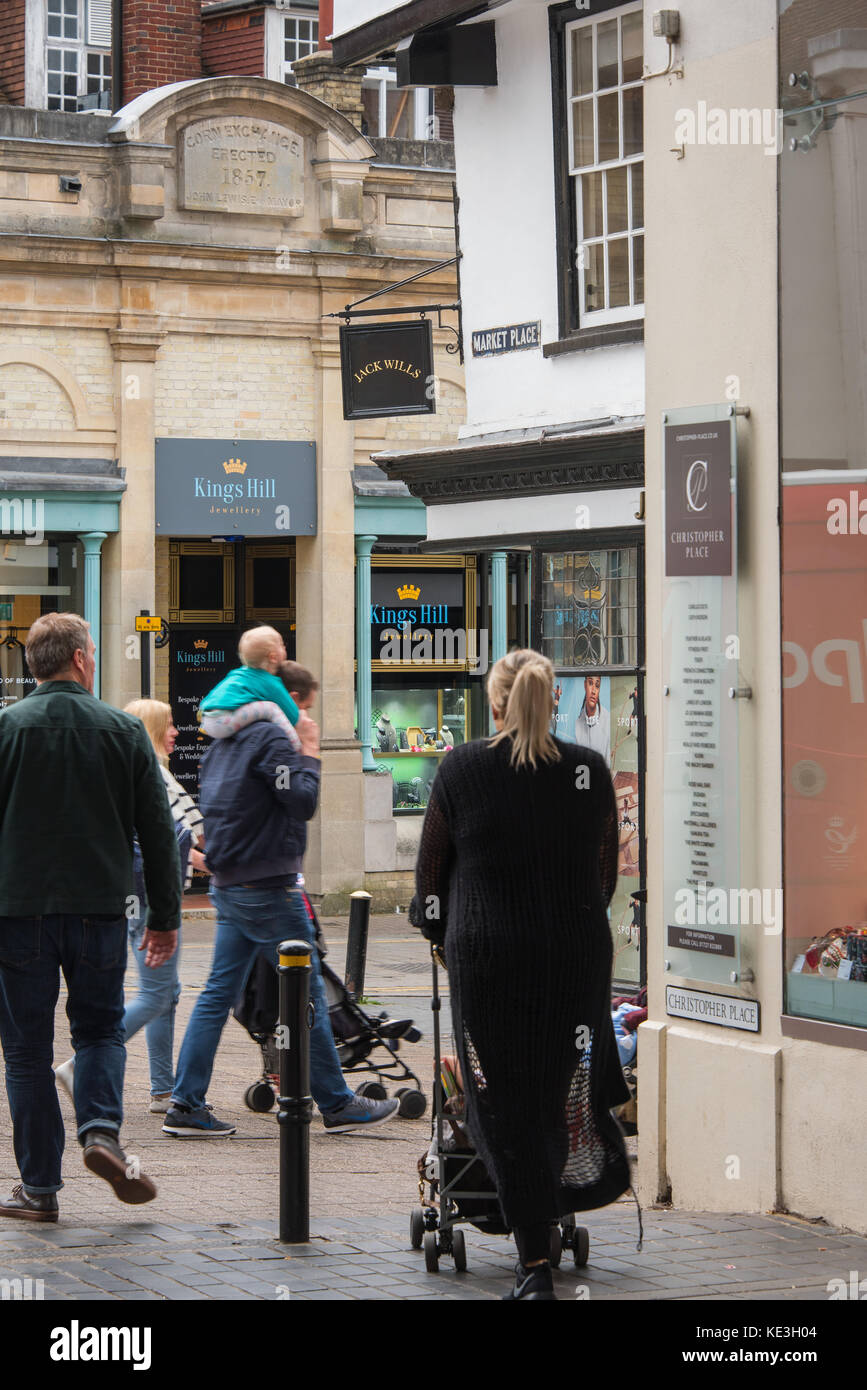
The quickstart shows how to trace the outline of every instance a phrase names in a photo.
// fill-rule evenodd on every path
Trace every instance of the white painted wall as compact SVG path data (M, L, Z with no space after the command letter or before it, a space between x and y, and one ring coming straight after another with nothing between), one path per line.
M542 0L515 0L491 13L496 25L499 85L488 89L458 88L455 95L455 140L460 216L468 420L464 435L492 430L589 420L612 415L641 416L644 409L644 353L641 345L584 351L546 359L538 349L491 358L472 358L470 340L472 331L540 319L543 343L559 338L558 319L551 78L547 4Z
M467 421L462 437L495 430L591 420L613 416L642 416L644 409L644 353L641 344L585 351L546 359L539 348L492 358L473 358L470 345L472 331L541 319L543 343L559 338L554 191L554 158L547 0L512 0L480 18L496 21L499 85L495 88L458 88L455 94L455 143L460 215L462 293L466 347ZM399 6L374 0L335 0L335 23L347 29Z
M333 13L334 26L332 32L336 35L357 27L376 17L402 7L406 0L334 0Z

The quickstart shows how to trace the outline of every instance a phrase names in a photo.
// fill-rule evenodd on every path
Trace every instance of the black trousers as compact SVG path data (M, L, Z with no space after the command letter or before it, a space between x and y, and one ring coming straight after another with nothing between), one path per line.
M514 1234L521 1264L525 1268L531 1263L549 1259L550 1255L550 1241L551 1223L537 1223L533 1225L515 1228Z

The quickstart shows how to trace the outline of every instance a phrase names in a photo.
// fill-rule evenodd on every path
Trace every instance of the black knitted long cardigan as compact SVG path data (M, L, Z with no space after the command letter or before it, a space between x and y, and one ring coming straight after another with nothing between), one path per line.
M622 1133L609 1110L628 1099L609 1014L612 944L606 909L616 885L618 852L616 805L610 773L601 755L589 749L557 741L559 761L516 770L510 763L511 742L507 739L494 746L484 739L454 748L442 761L431 791L420 844L411 921L433 940L444 936L456 1049L464 1078L469 1133L493 1180L509 1226L527 1226L611 1203L631 1185Z

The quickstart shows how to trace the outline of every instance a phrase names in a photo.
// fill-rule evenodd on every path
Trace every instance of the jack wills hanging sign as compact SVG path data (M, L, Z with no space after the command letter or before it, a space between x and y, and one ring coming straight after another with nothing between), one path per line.
M430 319L406 323L384 323L342 326L340 330L344 419L435 413L432 330Z

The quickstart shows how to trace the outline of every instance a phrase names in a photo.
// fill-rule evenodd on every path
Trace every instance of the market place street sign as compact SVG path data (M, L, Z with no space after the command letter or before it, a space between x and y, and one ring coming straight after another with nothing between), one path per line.
M531 321L523 323L476 331L471 334L473 356L489 356L541 347L541 321Z
M434 413L436 408L434 382L432 328L431 321L427 319L406 323L378 323L367 325L344 325L340 329L344 419L353 419Z
M311 442L157 438L155 452L155 509L157 533L178 536L257 536L283 537L316 534L316 445Z

